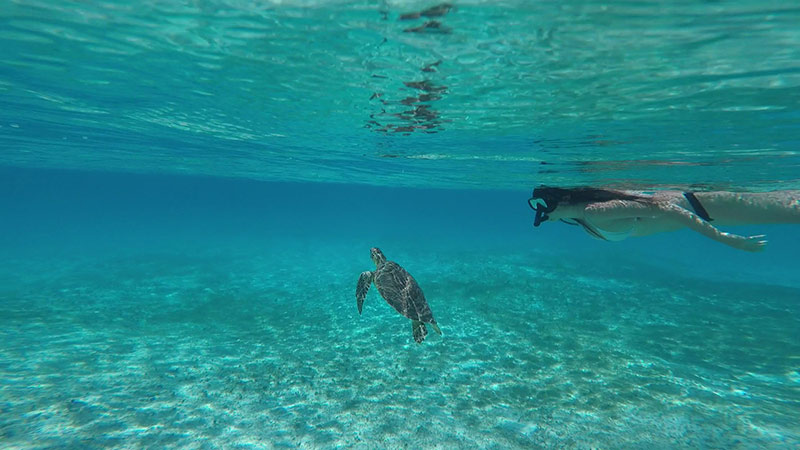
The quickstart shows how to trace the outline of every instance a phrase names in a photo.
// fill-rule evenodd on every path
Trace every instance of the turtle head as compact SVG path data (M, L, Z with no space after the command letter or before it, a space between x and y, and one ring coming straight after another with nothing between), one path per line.
M371 258L376 265L376 267L378 267L386 262L386 258L382 252L377 247L373 247L370 251L371 251Z

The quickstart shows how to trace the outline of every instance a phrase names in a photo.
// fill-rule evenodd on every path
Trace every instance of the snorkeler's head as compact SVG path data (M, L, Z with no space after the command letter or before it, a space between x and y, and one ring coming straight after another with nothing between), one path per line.
M563 188L544 186L539 186L533 190L532 196L529 200L529 205L536 213L534 225L538 227L541 223L550 219L550 214L560 206L585 204L615 200L630 200L645 201L644 197L634 195L621 191L606 189L602 189L587 187Z
M534 189L534 194L528 201L530 207L535 211L535 215L534 226L537 227L544 221L549 220L548 213L552 212L555 208L554 203L552 206L548 205L547 201L540 197L536 197L536 192Z
M553 212L559 204L565 201L569 201L570 197L571 189L558 188L543 186L539 186L533 190L532 196L528 201L529 205L536 213L534 222L534 226L538 227L543 222L549 220L549 214Z

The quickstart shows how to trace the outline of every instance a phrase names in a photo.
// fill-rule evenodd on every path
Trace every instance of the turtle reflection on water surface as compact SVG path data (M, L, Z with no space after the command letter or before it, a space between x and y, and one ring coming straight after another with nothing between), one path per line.
M379 248L371 248L371 257L376 266L376 270L362 272L359 278L356 291L356 297L359 314L361 314L364 301L371 283L374 283L381 296L396 310L404 316L412 320L412 331L414 339L417 343L422 343L427 334L426 323L431 325L438 334L442 334L434 318L430 308L421 289L413 277L398 264L392 261L388 261Z

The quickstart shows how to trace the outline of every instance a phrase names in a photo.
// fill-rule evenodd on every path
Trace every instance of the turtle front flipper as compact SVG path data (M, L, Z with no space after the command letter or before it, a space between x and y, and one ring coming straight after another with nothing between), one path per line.
M414 339L417 343L422 343L427 335L427 330L423 322L415 320L412 320L412 332Z
M357 285L356 292L357 305L359 314L363 313L362 312L363 304L374 276L373 272L369 271L363 271L360 275Z

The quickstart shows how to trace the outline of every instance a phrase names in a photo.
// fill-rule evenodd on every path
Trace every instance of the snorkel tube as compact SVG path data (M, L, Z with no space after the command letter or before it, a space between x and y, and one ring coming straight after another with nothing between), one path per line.
M549 220L549 214L555 210L561 199L559 195L553 195L552 191L556 188L550 188L542 186L533 189L531 197L528 201L529 205L535 212L534 227L538 227L542 222Z
M528 202L530 207L536 212L534 222L534 227L538 227L542 222L548 220L549 218L547 215L548 212L552 211L552 209L548 209L547 203L543 199L539 198L531 198Z

